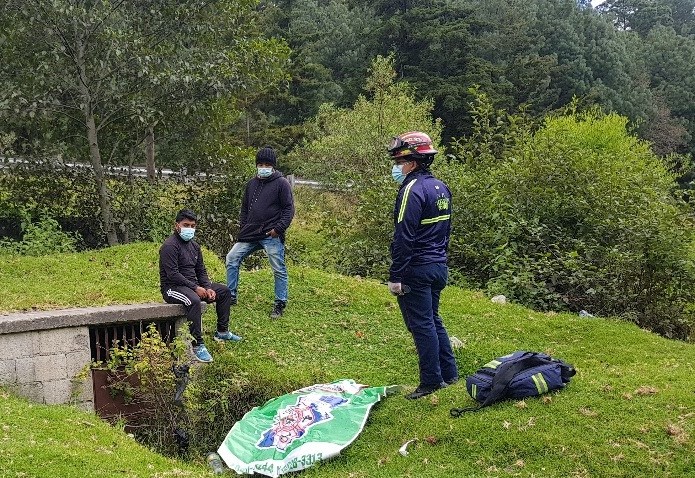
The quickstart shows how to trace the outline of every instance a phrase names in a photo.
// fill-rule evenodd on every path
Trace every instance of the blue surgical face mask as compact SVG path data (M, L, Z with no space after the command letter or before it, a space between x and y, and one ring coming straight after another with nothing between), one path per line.
M394 164L392 168L392 177L397 183L402 184L406 176L402 171L404 164Z
M266 178L270 176L273 172L273 168L271 167L258 167L257 169L258 173L258 177L262 178Z
M192 228L182 227L179 232L180 237L185 241L189 241L194 237L195 233L195 228Z

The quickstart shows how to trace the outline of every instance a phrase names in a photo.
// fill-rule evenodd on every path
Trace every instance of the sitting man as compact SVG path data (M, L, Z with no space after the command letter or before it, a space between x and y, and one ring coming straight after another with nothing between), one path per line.
M174 233L165 240L159 251L160 285L163 298L168 303L181 303L185 306L190 331L193 338L193 351L197 359L202 362L212 362L212 358L204 344L202 333L202 312L201 301L216 304L217 330L214 335L215 340L221 342L242 340L240 337L228 331L232 295L225 284L211 282L204 265L201 248L193 239L197 220L196 214L191 209L183 209L175 216Z

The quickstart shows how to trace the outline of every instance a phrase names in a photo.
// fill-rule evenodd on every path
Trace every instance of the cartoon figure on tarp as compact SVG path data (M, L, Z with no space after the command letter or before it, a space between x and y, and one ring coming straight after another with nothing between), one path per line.
M332 419L331 410L350 401L341 397L315 394L298 397L297 404L288 406L278 411L272 427L264 432L262 437L256 446L260 448L275 448L280 451L285 451L293 441L302 437L310 427L318 423Z

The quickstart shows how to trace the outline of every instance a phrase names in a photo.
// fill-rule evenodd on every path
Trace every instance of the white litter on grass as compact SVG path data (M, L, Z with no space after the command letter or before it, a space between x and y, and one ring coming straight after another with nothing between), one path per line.
M406 442L400 447L399 452L402 456L406 456L410 453L407 450L408 446L412 443L416 442L418 440L416 439L411 439Z
M493 297L492 296L491 302L499 304L506 304L506 297L503 295L497 295Z
M450 338L450 342L452 349L456 349L460 348L464 346L464 343L459 339L455 336L451 336Z

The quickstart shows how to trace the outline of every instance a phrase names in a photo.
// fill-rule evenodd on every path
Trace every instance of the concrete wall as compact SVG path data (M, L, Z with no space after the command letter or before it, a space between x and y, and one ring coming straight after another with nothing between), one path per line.
M72 389L72 380L91 360L88 327L71 327L52 330L13 333L0 335L0 384L6 385L20 395L40 403L52 404L69 403ZM86 408L93 408L93 393L91 385L91 377L88 373L86 383L81 387L82 393L75 400Z
M94 402L91 372L87 373L84 380L73 383L75 376L91 363L89 327L163 319L176 318L179 325L185 322L185 310L184 305L152 303L20 313L0 315L0 385L5 386L18 394L38 403L53 404L75 403L84 408L93 410ZM73 397L73 392L79 392Z

